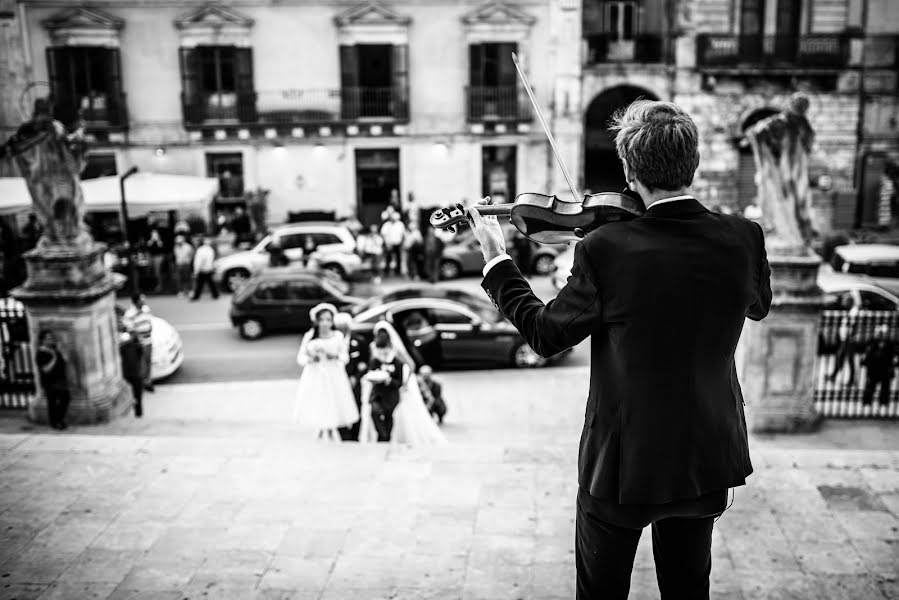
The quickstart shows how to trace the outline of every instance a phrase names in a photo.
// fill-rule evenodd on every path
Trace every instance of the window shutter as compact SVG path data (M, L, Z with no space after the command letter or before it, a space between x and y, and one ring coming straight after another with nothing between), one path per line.
M470 69L469 81L469 85L473 87L483 86L483 46L479 44L473 44L469 46L469 65Z
M127 114L121 80L121 69L120 52L118 48L106 49L107 59L107 67L106 71L107 75L107 96L106 100L107 114L107 118L110 125L121 126L127 126Z
M77 108L73 86L71 58L69 47L48 47L46 51L47 68L54 105L53 112L54 117L69 127L77 120ZM34 107L29 107L30 111Z
M397 119L408 119L409 113L409 86L408 45L393 45L392 50L392 98L391 115Z
M358 56L356 46L348 45L341 45L339 49L341 76L341 114L343 119L355 119L359 117L360 109L360 96L358 72Z
M182 103L184 122L190 124L198 124L204 122L205 116L203 99L199 87L199 51L195 48L183 48L179 48L182 85Z
M499 43L498 70L498 82L501 87L509 86L515 88L517 81L517 74L511 54L517 52L517 43Z
M253 59L252 48L235 48L235 73L237 96L238 117L241 122L253 122L257 121L256 106L256 96L253 79Z

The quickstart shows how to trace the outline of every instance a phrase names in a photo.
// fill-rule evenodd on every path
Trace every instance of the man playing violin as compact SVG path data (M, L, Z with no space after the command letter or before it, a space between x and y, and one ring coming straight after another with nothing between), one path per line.
M760 320L768 314L772 298L763 231L758 224L740 217L710 212L688 192L699 163L698 131L690 116L673 103L639 100L615 116L616 146L630 189L640 194L647 208L643 217L599 226L576 244L573 269L565 287L544 306L506 253L504 237L496 218L478 214L476 205L467 211L485 260L483 288L538 354L549 357L591 336L590 388L578 456L579 485L575 540L578 599L627 598L637 544L644 527L651 525L656 572L662 598L708 598L713 522L726 508L728 489L743 485L752 472L741 392L733 357L746 318Z

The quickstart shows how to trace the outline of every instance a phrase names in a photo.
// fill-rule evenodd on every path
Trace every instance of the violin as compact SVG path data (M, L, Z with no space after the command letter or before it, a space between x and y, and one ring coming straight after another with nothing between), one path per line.
M622 192L604 192L581 197L560 154L531 87L519 63L517 56L514 52L512 58L518 74L565 178L573 197L573 201L562 200L555 196L537 193L523 193L518 195L513 203L474 206L466 209L459 204L452 207L438 209L431 215L429 222L432 227L453 231L454 227L469 223L468 211L476 210L483 215L509 216L513 225L527 238L540 244L556 244L576 241L605 223L630 220L643 214L645 207L639 195L629 189Z
M643 214L644 210L642 199L635 193L627 190L621 193L609 192L586 195L581 202L564 201L555 196L536 193L523 193L518 195L513 203L505 203L471 207L483 215L508 216L515 227L528 239L541 244L558 244L575 242L603 224L633 219ZM437 209L431 216L429 222L432 227L446 229L467 223L469 218L465 208L458 204L454 207Z

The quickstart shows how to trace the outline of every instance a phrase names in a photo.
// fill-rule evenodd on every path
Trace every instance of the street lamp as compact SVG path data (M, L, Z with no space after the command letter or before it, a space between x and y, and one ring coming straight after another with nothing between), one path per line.
M125 244L129 265L129 269L131 281L132 295L136 295L140 293L136 262L131 242L131 237L129 232L127 207L125 189L125 179L138 172L138 166L133 166L120 177L120 193L121 205L120 214L121 226Z

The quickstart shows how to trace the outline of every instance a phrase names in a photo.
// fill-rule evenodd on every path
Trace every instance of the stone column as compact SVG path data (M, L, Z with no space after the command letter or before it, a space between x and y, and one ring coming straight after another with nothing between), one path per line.
M817 285L817 275L821 259L809 250L803 254L783 255L772 254L768 257L772 272L771 280L773 295L771 310L766 318L759 322L747 320L742 339L742 363L740 367L740 380L746 404L746 412L749 430L757 433L768 432L805 432L815 430L822 419L813 406L818 336L824 297Z
M52 97L35 100L33 119L22 126L0 149L0 161L14 166L25 180L32 198L32 207L44 231L35 248L25 255L28 274L26 283L11 293L26 306L33 349L44 331L54 332L66 362L70 401L66 421L76 424L106 422L127 411L132 403L131 391L122 379L118 346L118 331L114 306L114 292L120 281L106 269L103 260L105 246L95 242L85 228L83 221L84 209L79 177L86 163L86 145L82 123L71 133L53 117ZM36 376L39 391L29 404L28 415L34 422L48 422L45 395Z
M129 411L133 401L130 389L122 379L118 346L118 331L115 313L115 288L121 283L108 272L103 263L104 245L96 244L89 250L48 247L35 249L25 255L28 269L28 281L12 294L26 306L31 339L36 342L42 331L51 330L59 341L62 354L66 360L71 399L66 420L73 424L105 423ZM28 419L38 423L48 423L46 399L37 376L38 392L28 405Z

